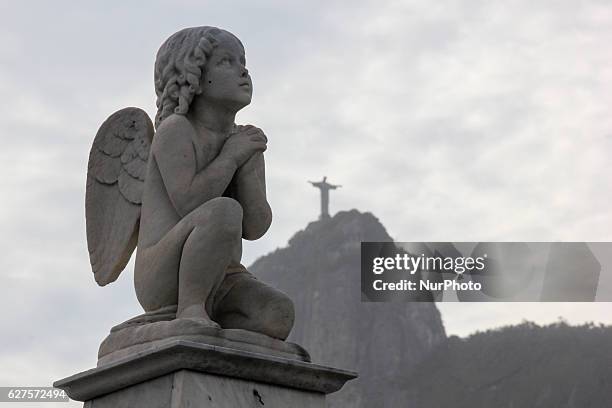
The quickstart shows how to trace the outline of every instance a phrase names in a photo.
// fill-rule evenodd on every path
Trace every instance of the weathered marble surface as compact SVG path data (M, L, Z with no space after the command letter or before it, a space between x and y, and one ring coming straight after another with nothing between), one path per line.
M239 329L222 329L208 326L197 320L189 319L173 319L173 320L154 322L143 325L129 326L121 325L119 330L113 330L101 344L98 355L98 366L104 365L133 354L149 350L154 350L174 340L182 340L245 351L309 362L310 357L307 351L297 344L283 341L258 333Z
M145 111L133 107L121 109L106 119L97 132L90 153L87 176L86 203L87 238L91 264L96 282L103 286L116 280L136 249L134 280L136 297L148 316L174 307L172 319L195 319L204 327L248 330L282 340L287 338L294 323L294 304L286 295L252 276L241 263L243 239L256 240L263 236L270 226L272 214L266 193L264 153L269 140L262 130L250 124L236 124L236 113L251 103L253 86L246 64L245 49L240 40L230 32L214 27L204 26L183 29L170 36L159 49L155 62L154 79L158 110L153 123ZM152 332L158 327L163 333L165 325L153 325L146 330L154 342L161 337Z
M166 375L86 402L83 408L185 408L189 407L208 408L233 408L250 407L293 408L323 408L325 404L325 395L320 393L307 392L285 387L277 387L266 384L243 380L209 375L186 370L182 370L175 373Z
M54 383L55 387L65 390L71 399L88 402L90 408L121 407L170 407L174 408L194 406L203 407L253 407L260 397L268 407L324 408L324 395L338 391L346 381L356 378L356 373L289 359L178 340L173 340L155 349L134 354L114 362L72 376Z

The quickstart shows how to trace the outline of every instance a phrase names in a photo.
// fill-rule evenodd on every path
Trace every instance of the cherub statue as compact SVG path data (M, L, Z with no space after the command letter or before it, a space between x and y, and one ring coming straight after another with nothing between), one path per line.
M158 110L155 119L155 131L147 114L138 108L125 108L111 115L102 125L95 138L89 160L86 201L87 235L91 263L96 281L102 286L116 280L137 246L134 279L137 298L148 316L171 314L175 319L191 319L208 327L240 328L284 340L292 328L294 317L293 303L287 296L256 279L241 265L242 239L255 240L264 235L271 223L272 213L266 197L264 161L267 139L261 129L251 125L235 125L235 115L252 101L252 85L242 44L232 33L213 27L195 27L179 31L166 40L157 53L154 76Z

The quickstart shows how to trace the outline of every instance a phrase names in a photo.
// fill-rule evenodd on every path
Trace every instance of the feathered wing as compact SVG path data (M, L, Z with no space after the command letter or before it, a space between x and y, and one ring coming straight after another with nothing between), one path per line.
M142 195L150 148L154 132L152 123L148 115L141 109L130 107L115 112L102 124L95 137L89 157L86 192L86 225L88 246L92 268L96 282L103 286L116 280L128 262L136 246L138 236Z

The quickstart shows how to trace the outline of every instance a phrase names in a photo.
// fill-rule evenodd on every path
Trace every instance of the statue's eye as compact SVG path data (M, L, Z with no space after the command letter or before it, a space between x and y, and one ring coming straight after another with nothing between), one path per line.
M221 65L230 65L231 62L229 58L227 57L225 57L223 58L219 61L220 66Z

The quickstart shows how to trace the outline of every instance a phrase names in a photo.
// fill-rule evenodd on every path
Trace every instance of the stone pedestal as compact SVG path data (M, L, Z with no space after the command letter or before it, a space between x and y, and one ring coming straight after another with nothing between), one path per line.
M53 386L65 390L71 399L85 402L85 408L231 408L254 407L279 408L325 408L325 395L339 390L347 381L357 377L356 373L291 359L181 340L171 340L154 348L141 352L55 382Z

